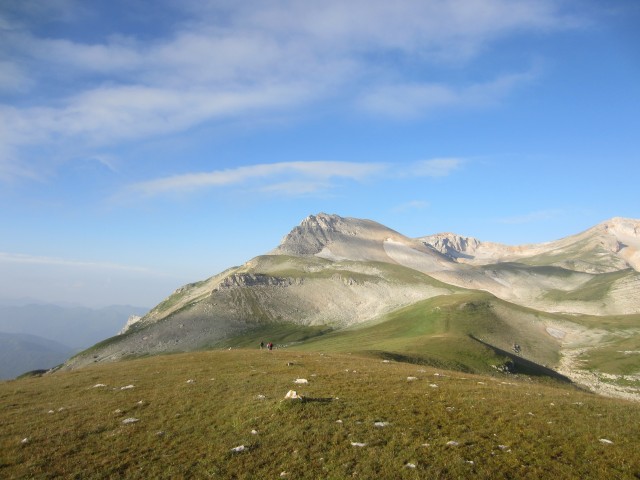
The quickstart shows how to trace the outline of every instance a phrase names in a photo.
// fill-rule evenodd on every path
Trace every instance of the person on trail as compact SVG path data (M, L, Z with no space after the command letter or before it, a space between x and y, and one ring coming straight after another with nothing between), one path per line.
M260 349L263 349L264 347L264 343L262 340L260 343Z
M270 341L267 345L268 350L271 351L272 351L273 347L273 343L271 342Z

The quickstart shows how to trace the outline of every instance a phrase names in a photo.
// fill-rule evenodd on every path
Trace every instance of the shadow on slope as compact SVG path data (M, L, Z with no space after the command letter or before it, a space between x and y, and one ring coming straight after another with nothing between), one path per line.
M470 292L428 299L390 313L381 319L356 326L323 334L293 347L300 350L362 353L382 358L468 372L493 372L496 368L505 369L511 364L516 364L519 373L547 376L561 380L567 380L545 365L555 365L559 359L559 341L545 332L545 314L513 305L482 292ZM506 350L516 342L520 344L529 359L515 358Z

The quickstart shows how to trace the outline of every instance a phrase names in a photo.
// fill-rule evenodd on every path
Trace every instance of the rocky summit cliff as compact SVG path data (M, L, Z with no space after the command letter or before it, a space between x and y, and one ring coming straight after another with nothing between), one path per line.
M207 279L183 286L141 318L131 322L123 334L107 340L69 360L64 368L74 368L92 363L117 360L126 357L215 347L251 332L274 328L327 329L337 332L357 326L383 322L430 299L456 299L486 291L490 315L503 326L490 326L486 311L472 333L499 348L508 349L507 336L499 333L508 330L511 337L525 335L531 339L531 358L542 363L555 362L557 368L573 372L569 353L600 345L612 339L608 329L614 328L622 351L640 351L635 342L640 336L640 220L615 218L578 234L551 242L518 246L507 246L449 233L410 238L373 221L320 213L306 218L289 232L275 249ZM608 327L599 328L597 317ZM466 312L464 301L459 308Z

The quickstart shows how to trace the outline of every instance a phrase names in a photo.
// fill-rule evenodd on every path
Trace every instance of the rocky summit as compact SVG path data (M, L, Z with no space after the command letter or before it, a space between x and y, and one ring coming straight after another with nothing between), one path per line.
M514 339L525 346L515 359L534 363L594 388L610 375L602 393L634 396L640 387L640 220L615 218L572 236L546 243L509 246L444 232L412 239L373 221L320 213L308 217L290 231L275 249L209 278L181 287L140 319L132 319L120 335L110 338L70 359L64 369L135 356L237 345L261 335L282 336L281 346L325 341L347 337L388 328L406 340L372 342L367 351L397 355L409 352L424 363L445 361L462 368L483 369L480 365L456 357L450 347L439 353L433 350L434 341L464 342L463 353L476 348L494 348L485 367L496 368L496 358L512 355ZM349 350L365 350L363 345L354 343ZM408 329L402 336L398 333L402 324Z

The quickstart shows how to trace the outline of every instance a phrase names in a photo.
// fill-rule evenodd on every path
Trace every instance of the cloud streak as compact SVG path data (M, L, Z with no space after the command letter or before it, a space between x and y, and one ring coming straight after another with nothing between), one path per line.
M37 159L28 155L29 149L73 143L89 151L186 131L207 122L217 122L304 107L319 101L340 101L343 108L359 107L361 111L389 117L417 118L436 109L491 105L500 101L525 83L530 74L497 74L490 82L459 86L435 82L426 77L412 82L401 67L403 61L422 66L469 62L496 41L516 33L545 32L572 27L572 20L555 0L460 0L452 3L433 0L399 0L392 4L382 0L357 0L350 2L331 0L317 4L287 0L264 2L184 2L174 21L166 19L149 40L119 32L85 41L37 34L34 9L12 1L13 17L0 12L0 25L14 25L0 30L0 53L3 57L0 89L17 95L17 102L0 105L0 137L6 146L0 153L0 174L5 177L38 170ZM86 11L86 5L67 0L51 12ZM80 15L64 19L71 24L87 20ZM41 88L49 94L25 97ZM400 60L377 62L380 55Z
M458 158L438 158L401 165L379 162L305 161L258 164L208 172L186 173L134 183L127 186L123 193L125 197L154 197L166 195L187 194L208 189L216 189L232 187L253 189L258 192L290 196L302 196L326 192L336 187L336 182L345 181L360 183L379 180L383 178L394 179L401 179L409 177L429 177L434 178L448 176L461 167L464 161Z
M4 252L0 252L0 263L20 264L25 265L50 266L93 269L104 270L114 270L148 274L157 273L147 268L143 267L101 262L90 262L66 259L53 257L37 256L25 254Z
M387 168L385 164L326 161L316 162L285 162L266 164L259 164L209 172L183 174L136 183L127 188L128 193L148 197L166 194L187 193L207 188L216 188L234 186L259 185L258 189L265 192L276 192L282 194L296 194L311 193L329 188L333 180L340 179L362 181L380 174Z

